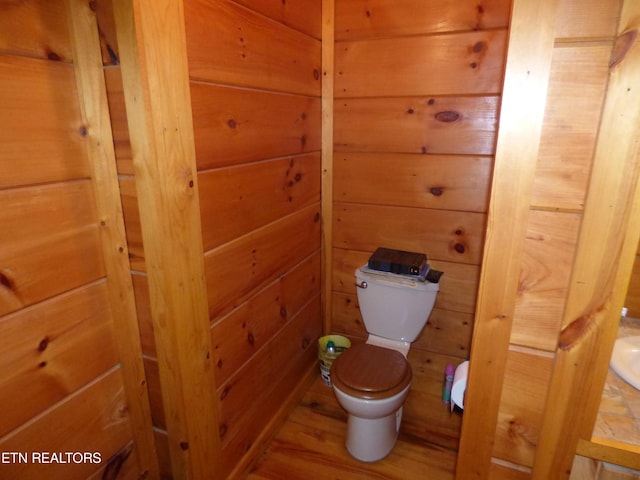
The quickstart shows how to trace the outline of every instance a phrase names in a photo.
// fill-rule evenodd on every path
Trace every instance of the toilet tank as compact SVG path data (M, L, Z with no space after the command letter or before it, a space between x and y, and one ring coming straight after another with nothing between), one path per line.
M402 275L371 270L364 266L356 269L357 294L359 306L367 333L382 337L405 342L413 342L420 333L426 324L433 308L439 287L437 283L425 282Z

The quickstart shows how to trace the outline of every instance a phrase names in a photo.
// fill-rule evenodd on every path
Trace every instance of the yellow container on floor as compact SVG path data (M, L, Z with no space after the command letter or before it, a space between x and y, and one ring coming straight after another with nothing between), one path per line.
M346 337L339 335L329 335L318 338L318 354L319 364L322 380L327 386L331 386L330 371L332 363L340 354L351 346L350 340ZM333 342L333 351L328 351L327 347L329 342Z

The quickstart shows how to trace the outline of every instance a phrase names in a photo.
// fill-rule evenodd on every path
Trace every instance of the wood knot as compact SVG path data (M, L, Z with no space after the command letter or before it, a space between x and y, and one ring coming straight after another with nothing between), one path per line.
M43 352L47 348L50 341L49 337L47 336L45 336L39 343L38 347L38 351Z
M475 43L472 48L474 53L478 53L482 52L485 47L485 43L482 41L478 41L480 42Z
M247 340L250 345L254 346L255 344L255 339L252 333L250 331L247 336Z
M446 123L451 123L457 121L461 118L461 114L459 112L451 111L443 111L435 114L436 121L437 120Z
M235 129L237 126L237 122L233 119L229 119L227 122L227 124L230 128Z
M180 444L180 448L184 451L188 450L189 448L189 443L186 441L181 441Z
M46 52L47 57L49 60L56 61L62 61L62 58L55 52L49 49L47 49Z
M15 285L12 279L10 278L5 274L1 272L0 273L0 285L8 289L13 289Z
M229 392L231 387L227 386L228 387L225 387L220 396L220 399L221 401L225 399L227 396Z
M464 245L460 243L456 243L454 246L455 251L461 254L465 253L465 247Z
M443 187L431 187L430 189L430 193L435 196L437 197L441 196L444 192L444 191Z

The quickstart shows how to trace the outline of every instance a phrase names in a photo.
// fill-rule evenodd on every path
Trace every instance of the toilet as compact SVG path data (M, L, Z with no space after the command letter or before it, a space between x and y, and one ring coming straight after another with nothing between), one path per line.
M396 442L402 417L402 406L409 392L412 370L406 358L411 344L418 336L426 324L433 308L439 287L438 283L423 282L418 279L403 275L372 270L365 265L355 271L358 300L361 313L368 336L366 343L353 346L340 355L333 363L331 369L331 383L338 402L348 413L346 448L353 457L364 462L372 462L382 459L390 453Z

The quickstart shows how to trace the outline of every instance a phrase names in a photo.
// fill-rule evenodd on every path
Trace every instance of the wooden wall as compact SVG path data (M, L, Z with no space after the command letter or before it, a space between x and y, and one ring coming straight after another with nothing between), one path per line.
M230 475L260 449L260 439L289 396L315 362L315 340L321 335L320 294L320 10L317 2L299 2L283 7L248 1L189 1L184 2L190 87L196 155L205 271L218 405L219 427L223 476ZM116 64L105 67L132 268L155 428L161 450L167 451L169 442L150 303L140 216L131 150L129 141L120 68ZM107 4L100 13L106 63L118 62L118 49ZM160 461L163 475L170 477L172 468L166 457Z
M413 386L404 410L403 431L424 439L457 449L461 416L451 413L440 397L446 364L457 365L468 358L486 221L510 8L509 0L451 2L442 0L385 2L381 1L335 0L335 91L334 96L332 329L361 341L366 337L357 303L354 272L378 246L428 253L432 267L444 271L435 308L424 331L408 353L414 372Z
M144 377L136 377L142 368L131 285L126 274L126 249L112 153L109 157L110 133L100 122L108 114L97 92L105 86L99 73L99 43L84 45L85 35L96 34L95 22L87 5L70 2L31 1L27 2L2 2L0 20L0 194L3 206L0 210L0 362L0 451L25 453L26 461L1 462L1 478L38 478L83 479L119 471L122 479L157 474L157 467L145 463L145 449L155 457ZM40 463L31 456L40 452L97 452L96 461ZM98 63L98 81L83 79L79 71L95 52ZM78 19L87 27L86 32L78 28ZM104 199L115 198L108 206ZM107 146L100 152L100 142Z
M628 316L635 318L640 318L640 248L636 254L631 278L625 302L625 306L628 310Z
M629 255L636 251L637 236L630 250L629 245L638 227L632 213L637 177L637 114L637 96L629 97L630 86L638 81L638 49L626 57L632 36L624 32L637 29L637 7L628 6L621 18L622 1L608 2L522 2L515 0L509 58L507 65L487 240L471 358L471 370L457 472L459 478L568 479L577 438L589 439L608 364L624 290L626 272L630 273ZM628 130L620 130L620 117L624 117Z

